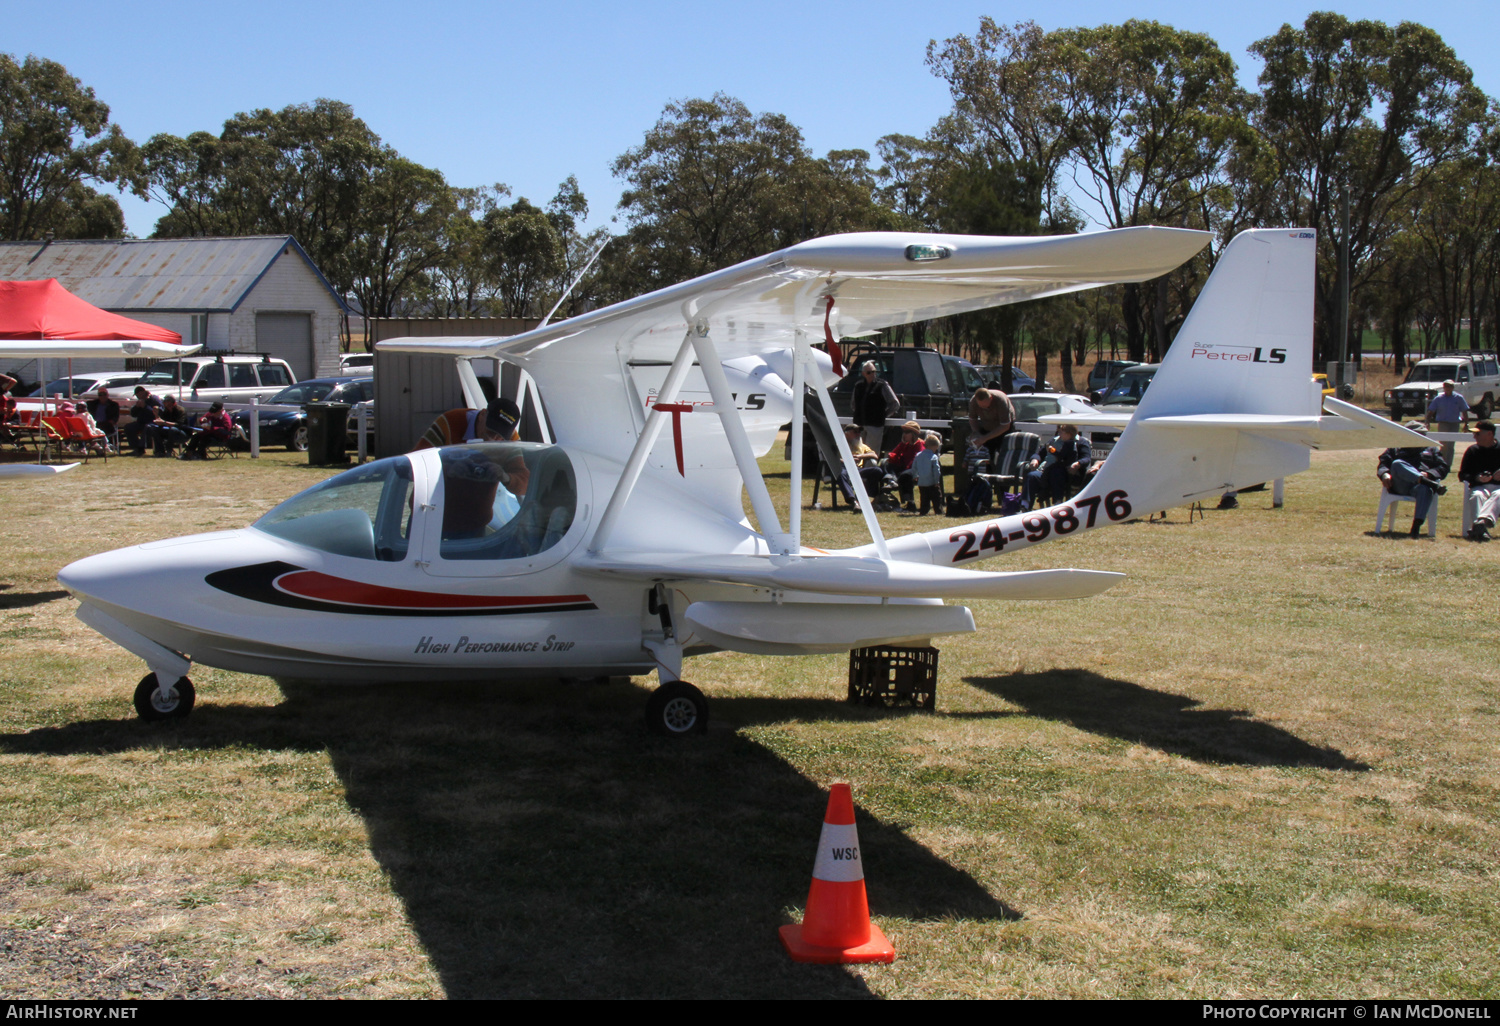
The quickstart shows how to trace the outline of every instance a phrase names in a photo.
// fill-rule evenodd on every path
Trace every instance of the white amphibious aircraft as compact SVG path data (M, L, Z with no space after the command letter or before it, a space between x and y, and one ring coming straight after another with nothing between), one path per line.
M284 501L248 528L137 545L72 563L58 579L80 602L79 619L147 662L135 705L145 719L185 715L192 706L191 661L258 675L357 681L659 674L647 711L652 728L673 736L704 728L705 697L681 678L684 657L721 649L790 656L912 642L976 629L969 608L942 600L1077 598L1105 591L1122 575L1073 569L1003 573L963 569L965 564L1307 469L1309 448L1408 445L1421 436L1321 393L1311 377L1315 235L1298 229L1244 232L1227 247L1130 424L1094 481L1070 501L1042 510L887 540L864 500L870 544L830 552L803 545L798 501L782 524L755 462L789 419L793 426L791 481L801 481L802 398L810 387L831 422L830 360L811 343L928 318L1106 284L1154 279L1191 257L1209 240L1202 232L1146 227L1068 237L1002 238L892 233L851 234L813 240L694 280L515 337L382 341L384 350L502 358L529 373L545 398L555 442L458 445L388 458L347 471ZM756 524L742 511L746 491Z

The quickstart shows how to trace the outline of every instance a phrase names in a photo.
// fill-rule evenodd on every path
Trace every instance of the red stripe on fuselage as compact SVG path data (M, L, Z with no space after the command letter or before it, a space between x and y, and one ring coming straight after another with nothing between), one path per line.
M274 582L275 589L305 598L355 606L418 609L509 609L532 606L544 607L590 602L587 595L553 596L479 596L423 592L385 587L336 577L311 570L303 570L281 575Z

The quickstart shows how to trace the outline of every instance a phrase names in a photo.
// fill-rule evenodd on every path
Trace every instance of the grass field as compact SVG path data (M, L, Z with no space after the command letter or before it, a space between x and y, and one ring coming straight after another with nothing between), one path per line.
M936 712L877 711L844 703L844 657L787 660L727 654L691 660L686 673L714 702L708 735L679 744L648 736L640 718L649 679L593 684L325 686L196 669L200 706L184 723L147 727L129 707L142 664L78 623L54 573L73 558L130 543L241 524L325 474L288 455L201 463L127 459L6 485L9 545L0 603L0 988L8 997L216 996L1500 997L1500 712L1493 627L1498 547L1458 539L1456 493L1443 500L1437 541L1373 536L1373 453L1314 454L1312 471L1288 480L1285 508L1271 510L1269 492L1242 494L1241 509L1131 524L1015 553L990 568L1069 566L1126 571L1128 580L1100 599L1060 604L973 604L978 634L943 640ZM852 782L873 912L899 953L894 966L852 969L792 965L780 951L775 927L801 914L829 781ZM835 546L860 539L858 517L807 512L807 540ZM773 494L787 497L786 464L765 460ZM886 515L888 534L934 523Z

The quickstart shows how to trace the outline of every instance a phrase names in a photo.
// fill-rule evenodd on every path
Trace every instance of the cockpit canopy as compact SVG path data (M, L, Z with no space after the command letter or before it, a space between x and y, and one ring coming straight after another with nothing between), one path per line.
M441 477L432 487L432 515L442 518L437 557L442 560L505 560L532 556L554 546L571 528L579 504L574 464L560 447L530 443L495 443L444 447L438 452ZM399 455L344 472L283 502L252 525L267 534L339 556L388 561L405 561L412 545L414 522L414 479L411 457Z

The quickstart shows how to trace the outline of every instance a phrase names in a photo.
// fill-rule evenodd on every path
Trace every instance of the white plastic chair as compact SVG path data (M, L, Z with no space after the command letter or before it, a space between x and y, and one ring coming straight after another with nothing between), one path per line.
M1389 510L1389 526L1384 529L1395 533L1396 513L1396 503L1409 502L1415 504L1415 496L1400 495L1385 489L1381 489L1375 528L1377 534L1382 531L1382 521L1386 519L1387 510ZM1437 529L1437 516L1440 497L1434 494L1426 522L1426 530L1429 538L1435 538Z

